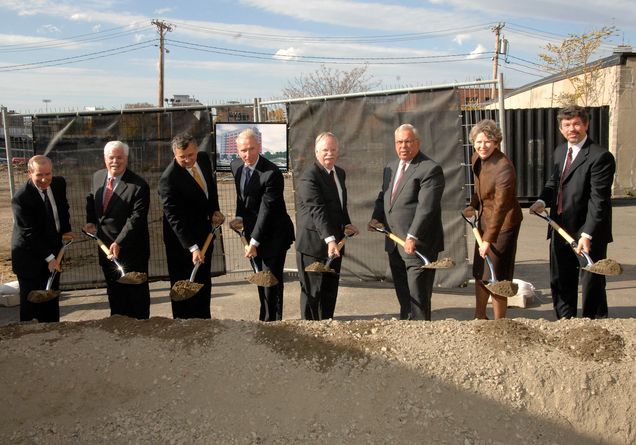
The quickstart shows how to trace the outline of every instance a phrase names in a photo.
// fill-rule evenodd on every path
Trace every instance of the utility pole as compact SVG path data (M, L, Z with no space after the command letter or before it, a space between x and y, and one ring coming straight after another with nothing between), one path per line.
M164 107L164 55L165 51L164 42L164 36L166 32L170 32L173 30L174 26L163 21L154 19L150 22L157 27L157 31L159 35L160 44L159 45L159 78L158 107Z
M500 36L501 32L505 25L506 24L501 22L494 26L491 31L495 32L496 39L495 46L495 52L493 58L493 74L492 79L498 79L498 71L499 57L498 57L501 52L501 40ZM493 83L491 93L491 100L494 100L497 92L496 88L496 84Z

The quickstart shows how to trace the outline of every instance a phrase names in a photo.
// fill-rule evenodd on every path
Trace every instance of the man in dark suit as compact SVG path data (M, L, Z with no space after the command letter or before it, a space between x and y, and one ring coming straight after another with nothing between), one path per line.
M37 155L28 160L28 172L29 178L25 184L17 190L12 200L14 223L12 238L12 269L18 279L20 291L20 321L29 321L35 319L41 322L56 322L60 320L59 297L40 303L32 303L27 300L27 295L33 290L44 290L49 277L54 270L61 272L61 268L56 258L62 245L62 238L73 238L70 223L69 206L66 195L66 183L63 177L53 176L51 159L41 155ZM51 286L55 290L59 289L59 273Z
M128 272L148 273L148 263L150 254L148 224L148 215L150 198L149 187L145 180L127 168L129 152L128 145L120 141L109 141L104 148L104 160L106 168L95 172L92 179L91 192L87 197L85 231L94 234L108 246L111 256L115 256ZM119 283L120 274L118 270L101 249L98 249L99 261L105 276L111 315L123 315L139 319L149 319L150 305L150 296L149 285L147 281L140 284L129 284Z
M381 223L391 232L405 240L405 249L399 249L395 242L387 238L385 244L397 296L400 306L400 319L431 320L431 298L435 269L421 269L422 263L414 254L416 249L431 261L435 261L440 251L444 249L442 220L441 215L441 199L445 185L444 175L441 167L420 151L420 138L415 127L409 124L403 124L395 130L395 148L399 159L389 162L384 169L382 188L375 202L372 219L369 223L369 230Z
M345 184L345 170L335 165L339 156L339 146L337 138L331 132L323 132L316 137L315 144L316 162L307 168L300 178L296 192L297 200L296 218L297 226L296 255L301 291L300 301L301 307L301 318L309 320L319 320L333 318L336 304L343 251L338 248L337 244L346 234L350 236L359 233L358 229L352 224L347 209L347 192ZM313 263L325 261L328 257L333 259L329 267L336 273L305 272L305 268Z
M193 281L203 284L201 290L191 298L179 301L172 301L173 318L211 318L210 304L211 300L211 269L212 243L206 252L202 252L206 239L214 227L224 222L224 216L220 211L215 175L208 154L198 150L198 145L190 133L183 133L174 137L172 144L174 158L164 171L159 181L159 193L163 208L163 234L171 286L181 280L189 280L193 267L197 262L201 264Z
M279 282L275 287L258 287L260 303L259 321L281 320L283 311L283 272L286 254L294 239L294 230L292 221L287 213L284 197L284 177L276 165L260 155L261 143L253 129L246 129L240 133L236 140L239 157L231 162L231 168L235 181L237 195L236 218L230 222L231 229L244 231L249 243L245 248L245 256L253 259L259 269L263 271L270 271Z
M576 254L563 238L549 229L551 289L556 318L570 318L577 316L578 287L580 267L578 253L585 251L595 261L606 257L608 243L612 242L611 217L611 188L616 166L613 155L606 149L593 142L587 135L589 116L584 107L570 106L560 110L557 117L560 130L567 141L555 149L551 175L537 201L530 208L530 212L541 213L546 206L550 206L550 216L577 240ZM582 292L582 316L590 318L606 318L608 314L605 276L582 270L581 274Z

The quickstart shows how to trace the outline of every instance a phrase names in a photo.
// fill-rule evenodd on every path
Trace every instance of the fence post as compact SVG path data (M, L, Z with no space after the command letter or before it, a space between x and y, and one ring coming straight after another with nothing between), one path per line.
M6 107L2 107L1 112L4 131L5 143L5 148L7 161L7 165L9 181L10 195L12 199L14 195L14 184L13 169L11 155L11 143L10 139Z

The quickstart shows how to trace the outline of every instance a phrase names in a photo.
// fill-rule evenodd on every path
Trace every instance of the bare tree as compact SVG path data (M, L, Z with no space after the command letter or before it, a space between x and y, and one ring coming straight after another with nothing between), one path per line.
M302 74L298 77L288 82L288 84L282 91L283 97L288 98L310 97L334 95L368 91L380 85L380 81L374 81L372 75L367 74L368 65L366 65L354 68L349 71L342 71L321 65L320 69L308 74Z
M565 74L572 87L572 92L563 92L555 95L554 99L562 105L571 104L579 104L583 106L589 106L596 102L603 90L604 84L604 75L600 61L590 61L598 49L614 32L615 27L603 27L603 28L579 35L571 34L558 45L549 43L544 47L547 52L539 54L539 58L544 62L547 71L554 74Z

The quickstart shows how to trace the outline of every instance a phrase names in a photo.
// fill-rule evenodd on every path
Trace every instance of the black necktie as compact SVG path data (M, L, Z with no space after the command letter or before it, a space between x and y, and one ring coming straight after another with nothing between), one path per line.
M251 176L251 169L246 166L245 168L244 166L244 179L245 177L243 188L243 196L245 197L248 184L250 180Z
M52 205L46 190L43 190L42 193L43 193L46 215L47 227L57 233L57 231L54 214Z
M335 177L334 170L331 170L329 173L330 179L334 187L337 189L337 185Z

